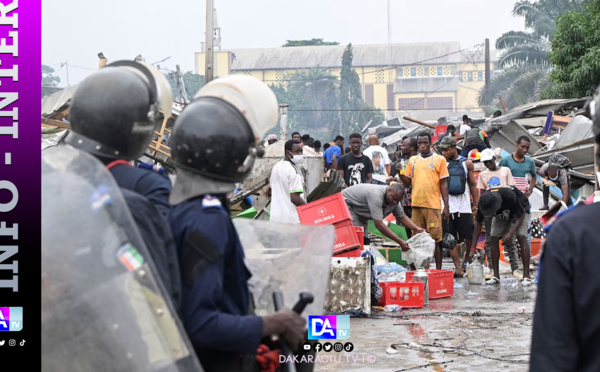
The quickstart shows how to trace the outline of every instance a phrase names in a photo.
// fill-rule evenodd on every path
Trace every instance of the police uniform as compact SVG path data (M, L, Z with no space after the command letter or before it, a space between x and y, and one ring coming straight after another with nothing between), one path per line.
M200 360L206 371L234 371L242 369L244 353L253 354L258 348L262 334L262 318L248 314L250 294L247 282L251 275L244 263L244 252L227 210L216 196L205 195L187 201L172 207L169 218L180 256L183 284L182 318L189 337Z

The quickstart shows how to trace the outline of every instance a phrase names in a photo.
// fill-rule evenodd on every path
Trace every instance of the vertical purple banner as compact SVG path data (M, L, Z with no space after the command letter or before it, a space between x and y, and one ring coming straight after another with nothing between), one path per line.
M0 307L22 307L22 321L28 320L21 330L0 333L0 354L18 358L20 370L40 370L41 364L41 160L41 0L0 0L0 89Z

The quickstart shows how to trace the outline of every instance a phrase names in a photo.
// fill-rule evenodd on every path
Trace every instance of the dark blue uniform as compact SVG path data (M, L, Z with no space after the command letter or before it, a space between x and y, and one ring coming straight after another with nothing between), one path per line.
M152 202L163 217L167 218L170 206L168 201L172 186L168 176L150 170L134 167L127 164L117 164L109 169L115 179L119 187L131 190L145 197Z
M183 282L182 319L188 335L205 370L212 371L240 370L242 361L241 353L255 353L262 337L262 318L248 314L250 296L247 282L251 275L244 263L244 252L227 209L223 207L216 197L201 196L172 207L169 220L178 249Z
M600 316L600 278L598 274L598 264L600 260L600 202L590 205L579 206L563 215L552 225L547 237L542 255L537 299L535 308L530 363L530 371L600 371Z

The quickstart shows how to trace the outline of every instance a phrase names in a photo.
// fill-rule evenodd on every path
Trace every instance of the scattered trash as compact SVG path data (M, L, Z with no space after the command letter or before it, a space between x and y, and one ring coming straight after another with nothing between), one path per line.
M392 305L387 305L382 309L386 312L389 312L396 313L396 311L402 309L402 306L401 306L394 304Z
M410 264L414 264L417 269L425 267L429 263L429 258L433 255L435 248L435 240L433 240L429 234L430 233L420 233L415 235L410 239L407 242L411 248L408 252L403 253L403 258Z
M478 317L482 315L482 312L481 311L477 311L475 312L470 316L474 317Z
M365 318L370 316L364 312L362 308L355 308L357 309L352 309L346 310L343 312L328 312L324 315L348 315L353 318Z
M393 345L391 346L386 349L386 353L389 354L395 354L399 352L393 348Z
M454 289L464 289L464 286L461 284L457 282L455 282L454 285Z
M521 314L526 312L526 307L524 306L519 308L518 307L517 312Z
M479 293L475 293L471 291L470 291L465 295L468 296L474 296L479 295Z

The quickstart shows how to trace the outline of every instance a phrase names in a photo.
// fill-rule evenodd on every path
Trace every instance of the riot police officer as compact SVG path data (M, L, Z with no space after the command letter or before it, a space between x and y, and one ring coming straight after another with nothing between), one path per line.
M176 121L171 139L172 157L177 169L177 175L170 198L171 203L170 222L176 241L180 257L183 287L182 316L185 327L203 367L208 371L241 371L259 347L261 338L266 335L279 334L296 349L303 339L305 320L294 312L286 310L262 317L249 315L250 297L248 282L251 275L244 263L244 253L237 233L231 221L227 194L234 190L236 182L242 182L251 171L254 161L262 152L258 146L264 135L277 122L277 102L273 93L265 84L254 78L242 75L234 75L215 80L202 88Z
M570 370L587 371L600 371L600 319L597 315L600 307L600 279L597 274L597 266L600 259L598 222L600 218L600 203L573 207L560 216L550 227L542 254L539 278L539 286L534 315L530 371L566 371ZM598 166L600 162L600 88L599 86L588 108L592 118L595 138L596 176L600 175Z
M166 219L170 206L167 200L171 190L171 183L167 176L148 170L131 166L130 162L142 156L152 137L155 125L160 122L161 115L170 116L172 101L171 91L166 78L152 66L143 62L123 61L116 61L95 72L78 84L71 100L70 113L71 130L64 141L68 144L91 154L101 161L110 171L121 189L138 228L154 260L158 272L175 305L179 306L181 287L180 273L176 250L171 232Z

